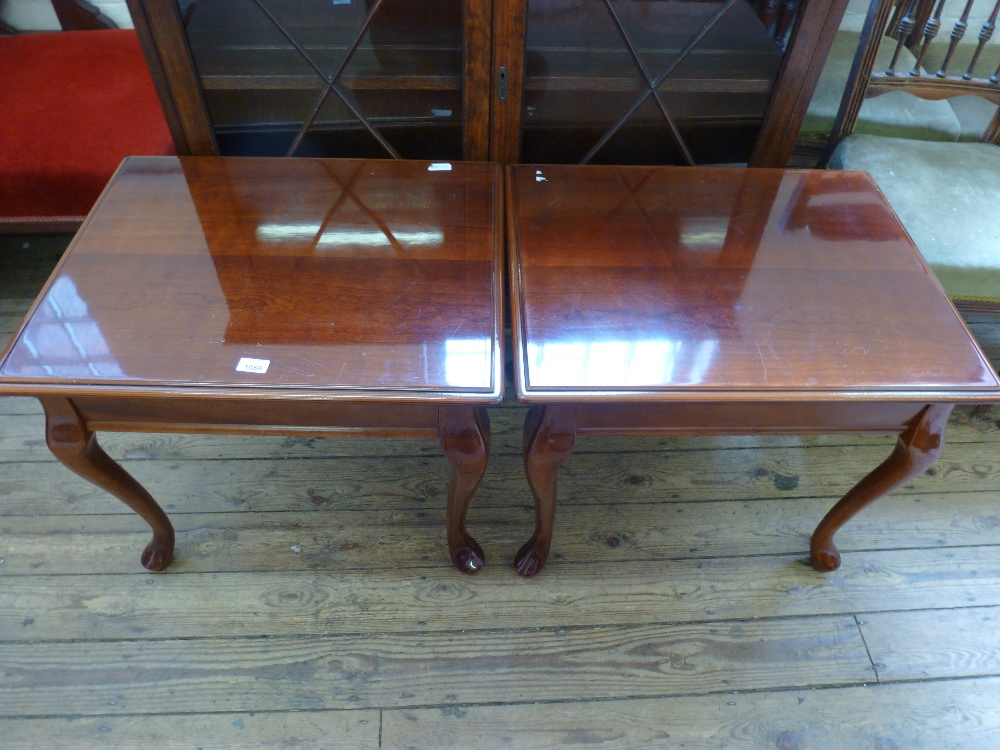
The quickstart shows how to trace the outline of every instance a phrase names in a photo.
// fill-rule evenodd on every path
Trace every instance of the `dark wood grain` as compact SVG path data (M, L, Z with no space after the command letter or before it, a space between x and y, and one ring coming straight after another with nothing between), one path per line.
M806 0L792 29L787 51L778 74L764 120L748 163L753 167L783 167L787 165L794 149L796 137L804 121L806 113L847 5L847 0Z
M464 159L485 161L489 159L491 97L489 93L492 89L492 60L489 52L491 43L492 2L488 0L465 0L464 81L464 103L465 109L464 132Z
M486 467L489 425L475 407L500 401L503 391L497 169L485 163L190 158L127 159L67 251L0 360L0 392L39 396L46 408L48 447L70 469L120 498L151 524L155 535L141 562L150 570L168 565L174 540L171 526L152 497L100 449L92 433L95 429L310 435L438 437L455 472L449 497L449 539L456 564L471 573L483 560L462 551L477 548L464 531L465 511Z
M513 0L509 2L493 2L492 50L492 78L490 90L491 133L490 146L490 160L502 164L519 162L521 147L521 124L525 66L525 38L527 7L527 0ZM502 102L498 84L501 70L505 72L507 83L507 94Z
M714 169L524 166L508 168L508 211L516 386L519 400L545 407L529 414L525 429L525 464L536 505L536 533L514 560L520 573L531 576L542 569L551 539L557 471L572 449L575 434L706 434L782 432L893 432L901 435L896 451L837 504L813 535L813 561L818 569L833 570L840 561L831 537L844 522L872 501L917 476L932 464L943 444L943 427L953 403L1000 399L1000 381L871 179L862 173Z
M183 23L174 0L126 0L138 36L179 155L218 155L218 149L192 57L183 35Z

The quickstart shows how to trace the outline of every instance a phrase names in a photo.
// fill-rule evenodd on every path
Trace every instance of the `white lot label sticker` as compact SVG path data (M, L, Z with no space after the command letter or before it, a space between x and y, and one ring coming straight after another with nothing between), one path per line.
M245 357L240 359L236 367L236 371L240 372L257 373L266 373L271 360L247 358Z
M434 172L439 171L451 171L452 167L451 163L445 163L431 163L428 167L428 171Z

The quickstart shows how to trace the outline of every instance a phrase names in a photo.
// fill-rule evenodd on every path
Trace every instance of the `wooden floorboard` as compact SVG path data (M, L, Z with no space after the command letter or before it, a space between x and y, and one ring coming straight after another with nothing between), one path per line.
M137 563L150 531L125 506L59 466L45 447L41 409L33 399L0 397L0 748L560 748L569 746L622 748L961 749L1000 747L1000 410L962 407L951 418L944 454L931 472L865 510L837 535L844 565L832 574L818 574L806 562L809 532L839 495L890 452L893 440L885 436L582 438L560 477L560 505L551 564L539 578L523 581L509 567L513 553L531 532L533 514L519 454L524 409L510 398L493 413L493 458L470 515L470 528L487 550L488 567L476 577L461 576L448 565L444 541L444 506L450 470L436 442L162 434L102 434L101 441L165 505L178 530L177 558L167 572L148 574ZM0 237L0 341L11 335L69 239ZM995 359L1000 358L1000 324L979 319L969 327Z
M409 707L546 700L555 695L579 700L721 692L744 689L862 684L875 676L854 616L652 626L487 631L469 630L410 634L376 633L337 637L170 639L92 642L83 650L77 642L6 644L0 657L0 711L6 716L80 714L329 709Z
M278 573L138 574L78 576L13 576L6 579L0 597L0 641L39 641L69 639L128 639L140 634L169 638L249 637L461 630L709 622L718 619L774 618L863 613L870 610L1000 606L1000 552L993 546L942 550L852 553L835 577L814 572L802 556L605 564L554 565L546 576L531 582L520 581L507 564L491 564L475 578L456 577L441 554L436 567L421 567L407 559L400 570L327 571Z
M1000 675L1000 606L904 612L875 612L862 616L861 623L880 681L915 680L931 678L984 676Z
M467 707L450 709L390 710L383 713L382 750L406 750L432 747L441 750L559 750L563 748L611 748L618 750L760 748L786 750L903 750L977 750L1000 747L1000 680L992 679L842 688L621 701Z
M195 747L201 750L273 750L277 748L293 748L297 750L376 750L379 746L380 712L376 710L316 711L199 714L193 713L165 716L83 716L37 719L0 719L0 735L5 750L36 750L41 747L64 748L71 750L190 750Z

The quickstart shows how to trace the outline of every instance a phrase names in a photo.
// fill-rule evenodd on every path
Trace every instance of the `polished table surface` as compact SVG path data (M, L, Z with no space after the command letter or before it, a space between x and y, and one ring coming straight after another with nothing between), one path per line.
M132 158L126 161L66 254L0 367L0 378L6 393L23 384L33 395L43 387L62 392L69 385L77 395L88 386L139 390L248 389L295 394L315 388L329 398L363 389L419 399L432 395L494 402L500 392L499 283L494 225L497 212L494 168L489 164L289 159ZM237 371L242 358L269 361L265 372Z
M870 177L864 173L754 169L524 165L508 169L507 214L517 398L532 405L525 431L525 465L536 503L536 534L519 552L514 563L525 576L539 572L547 556L554 515L556 474L578 434L666 434L886 432L900 435L896 452L845 496L813 534L812 559L817 569L832 570L841 562L831 537L838 527L866 504L923 471L940 452L948 414L955 403L1000 401L1000 381Z
M469 573L482 567L482 551L463 530L467 505L485 470L489 437L485 406L500 401L503 389L500 172L492 164L341 160L132 157L121 166L52 275L0 361L0 393L38 396L45 409L48 446L67 467L119 497L150 523L155 537L141 559L151 570L167 566L173 553L173 529L154 499L99 448L93 432L104 430L437 437L454 470L448 501L448 540L453 563Z
M827 171L544 166L514 168L511 182L513 257L519 395L525 402L616 397L662 399L709 398L741 392L757 398L871 398L874 391L887 398L955 397L996 392L997 378L899 222L867 174Z

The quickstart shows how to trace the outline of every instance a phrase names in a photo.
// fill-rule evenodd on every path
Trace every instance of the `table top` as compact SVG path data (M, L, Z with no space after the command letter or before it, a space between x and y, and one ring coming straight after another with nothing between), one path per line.
M589 400L784 400L996 401L1000 395L1000 383L949 300L869 176L864 173L809 170L524 165L510 168L507 195L516 379L519 398L529 402Z
M202 391L239 397L397 398L403 400L497 401L502 393L502 306L499 171L491 164L358 160L132 157L124 162L52 275L0 363L0 393L81 394L95 392L190 395Z

